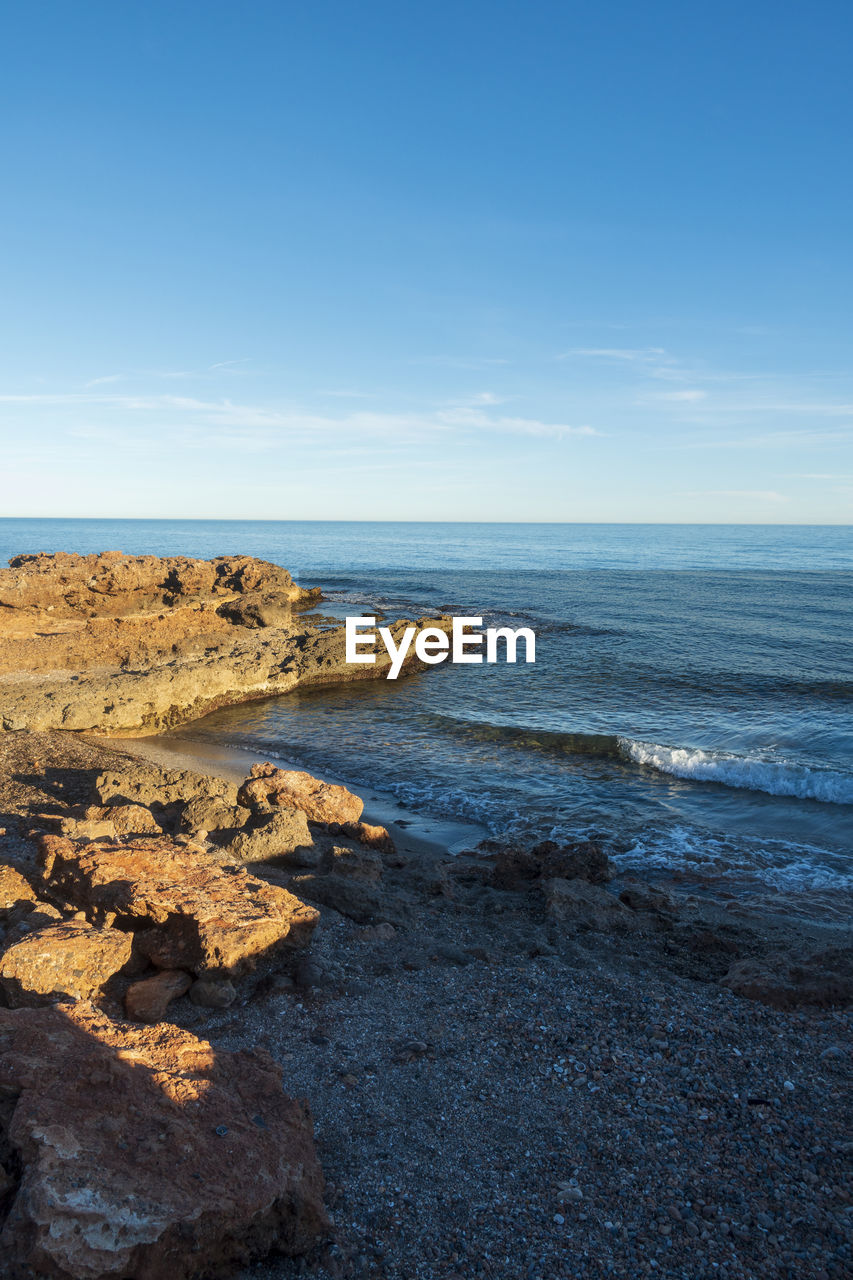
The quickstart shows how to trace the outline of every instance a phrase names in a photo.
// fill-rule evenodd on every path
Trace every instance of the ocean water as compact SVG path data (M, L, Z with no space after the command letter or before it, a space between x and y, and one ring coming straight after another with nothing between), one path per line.
M0 521L0 559L24 550L105 550L210 556L227 552L251 553L285 565L303 582L324 588L324 615L373 614L383 619L441 611L482 617L485 626L533 627L537 637L536 664L443 665L409 678L316 690L219 712L178 732L178 737L238 744L389 792L417 811L478 820L492 831L527 839L592 835L605 841L623 868L671 872L696 885L725 883L733 894L782 895L801 910L848 911L853 890L853 530L844 527L356 524L328 522Z

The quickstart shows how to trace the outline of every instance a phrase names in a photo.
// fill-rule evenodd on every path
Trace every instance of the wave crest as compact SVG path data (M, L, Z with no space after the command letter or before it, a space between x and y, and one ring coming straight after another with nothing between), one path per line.
M673 776L692 781L716 782L731 787L763 792L771 795L786 796L837 804L853 804L853 776L836 772L810 769L806 766L651 743L620 737L618 741L621 754L634 762Z

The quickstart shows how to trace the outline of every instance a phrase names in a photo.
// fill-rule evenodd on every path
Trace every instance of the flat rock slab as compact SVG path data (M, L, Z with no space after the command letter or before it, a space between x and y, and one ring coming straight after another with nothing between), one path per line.
M320 914L280 887L271 886L236 867L223 866L204 850L179 844L170 838L123 838L114 843L79 843L54 835L43 835L40 841L44 880L69 903L99 916L113 915L126 927L135 928L137 945L159 969L183 969L195 974L236 974L252 968L259 957L280 946L299 947L308 943Z
M40 929L8 948L0 960L0 985L10 1007L48 1003L64 996L76 999L98 996L107 981L122 970L131 959L133 939L130 934L111 928L97 928L84 921L68 921Z
M0 1089L12 1106L6 1137L20 1162L20 1176L0 1231L0 1273L9 1280L51 1277L55 1280L178 1280L221 1273L276 1249L292 1255L306 1250L328 1227L322 1201L323 1181L313 1142L312 1123L307 1107L283 1094L280 1069L266 1052L216 1053L207 1042L167 1024L151 1028L112 1021L87 1002L47 1009L0 1010Z
M363 808L363 801L344 787L322 781L303 771L280 769L270 763L252 765L250 776L238 791L238 802L246 807L255 808L271 805L300 810L311 820L324 823L354 823L359 821Z

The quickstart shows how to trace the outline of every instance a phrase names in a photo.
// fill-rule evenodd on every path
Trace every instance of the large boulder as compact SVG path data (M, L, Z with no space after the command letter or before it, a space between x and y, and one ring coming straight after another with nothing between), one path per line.
M84 920L70 920L37 930L10 946L0 959L0 983L8 1005L14 1007L51 1003L61 998L82 999L99 996L106 983L131 962L133 936L115 929L94 927Z
M260 957L282 946L303 946L309 941L319 913L283 889L254 878L240 868L224 866L204 850L180 844L170 838L122 838L111 844L76 842L46 834L39 839L44 878L54 894L91 915L116 918L122 927L137 930L136 945L158 968L186 970L195 974L236 974L252 968Z
M318 855L313 848L313 842L305 812L295 809L279 809L267 814L255 814L250 822L232 834L222 846L227 853L243 862L261 862L282 858L292 865L315 865ZM294 857L298 852L301 856Z
M322 823L358 823L363 809L363 801L344 787L322 781L303 771L281 769L270 763L252 765L250 776L243 784L238 793L238 803L256 810L270 805L302 810L310 820Z
M292 1255L308 1249L329 1226L322 1203L323 1181L313 1143L311 1118L306 1106L283 1094L280 1069L264 1050L231 1054L167 1023L151 1028L115 1022L85 1002L49 1009L0 1010L0 1094L5 1100L0 1146L12 1151L12 1184L4 1200L10 1204L0 1231L0 1273L9 1280L128 1280L186 1280L243 1266L272 1249Z

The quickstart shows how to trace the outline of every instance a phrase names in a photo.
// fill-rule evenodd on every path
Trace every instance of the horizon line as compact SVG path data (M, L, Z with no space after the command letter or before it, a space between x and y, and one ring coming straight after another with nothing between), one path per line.
M100 522L121 523L254 523L271 524L343 524L480 525L610 527L629 527L634 526L684 528L707 527L784 528L853 528L853 521L841 522L717 520L699 521L609 520L493 520L460 519L438 520L403 518L335 518L288 518L232 516L200 517L134 516L0 516L0 522L27 521L46 521L92 523Z

